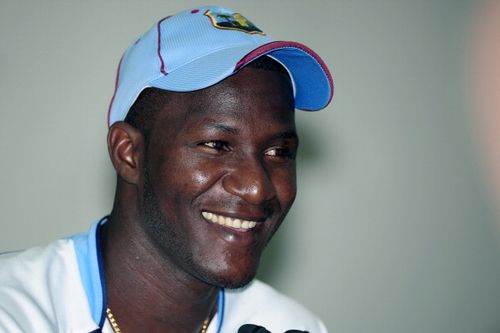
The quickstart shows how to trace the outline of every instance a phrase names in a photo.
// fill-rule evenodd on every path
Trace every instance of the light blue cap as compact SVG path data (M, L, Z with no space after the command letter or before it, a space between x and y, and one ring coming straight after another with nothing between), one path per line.
M318 55L306 46L299 43L286 41L274 41L241 14L219 7L208 6L184 11L161 20L135 42L129 46L123 55L118 67L114 94L109 106L108 125L123 120L140 93L146 88L153 87L171 91L186 92L202 89L215 84L235 73L247 64L261 56L266 55L276 60L286 68L290 75L294 88L296 109L312 111L323 109L329 104L333 95L333 80L327 67Z

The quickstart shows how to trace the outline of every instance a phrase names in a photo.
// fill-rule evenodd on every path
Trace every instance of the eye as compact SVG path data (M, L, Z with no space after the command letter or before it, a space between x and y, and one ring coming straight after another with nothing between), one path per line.
M265 155L274 158L291 159L295 159L296 155L296 151L286 147L274 147L265 151Z
M228 143L220 140L211 140L213 141L208 141L202 142L198 145L200 145L204 147L218 151L229 151Z

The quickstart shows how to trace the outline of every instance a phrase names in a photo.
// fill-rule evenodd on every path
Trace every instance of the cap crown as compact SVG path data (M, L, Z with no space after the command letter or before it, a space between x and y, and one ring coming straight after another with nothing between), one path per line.
M296 107L314 111L327 105L331 97L333 86L328 70L314 52L301 44L290 42L275 42L241 14L220 7L208 6L195 9L187 10L161 20L129 46L122 57L117 74L115 93L111 101L108 116L108 125L124 119L128 111L142 90L148 87L154 87L167 90L185 92L202 89L212 85L231 75L240 68L262 55L267 54L283 64L290 73L294 88L301 87L300 91L296 91ZM315 105L303 104L302 100L315 100Z

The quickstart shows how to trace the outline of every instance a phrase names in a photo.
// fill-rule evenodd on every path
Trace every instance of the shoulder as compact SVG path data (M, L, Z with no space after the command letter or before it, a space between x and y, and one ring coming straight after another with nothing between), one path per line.
M72 241L68 239L54 241L47 246L33 248L19 252L0 255L0 331L13 332L47 332L59 330L65 326L64 314L68 313L67 307L71 308L68 299L82 297L83 291L79 282L79 273Z
M328 332L321 321L306 308L294 300L282 294L263 282L255 280L245 287L246 288L225 291L226 297L226 315L224 328L230 325L228 332L233 329L235 333L241 325L248 323L263 326L270 331L280 333L290 329L304 330L314 333L318 332L323 333Z
M50 282L51 278L65 268L68 263L68 259L72 254L69 240L59 240L43 247L36 247L21 251L8 253L0 255L0 294L10 299L19 293L13 293L14 290L25 293L29 293L34 297L33 292L39 295L45 292L41 290L40 285L45 285Z

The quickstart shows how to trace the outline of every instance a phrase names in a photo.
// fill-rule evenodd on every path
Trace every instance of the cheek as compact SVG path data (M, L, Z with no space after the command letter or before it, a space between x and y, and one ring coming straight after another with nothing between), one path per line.
M289 169L278 172L273 176L272 180L276 190L276 194L281 206L284 211L288 211L288 210L295 200L297 188L296 183L296 176L295 167Z
M202 186L206 185L209 181L209 179L210 177L208 172L200 170L194 170L192 174L191 175L191 183L196 185L198 186Z
M166 186L169 186L173 189L177 189L177 191L191 194L201 191L209 185L214 177L215 172L214 168L204 161L200 160L193 155L188 148L187 148L177 150L175 154L164 155L158 164L161 168L160 172Z
M214 165L208 161L192 159L190 160L186 158L187 162L176 165L176 172L172 179L175 185L174 186L187 195L190 196L190 200L194 200L199 195L207 191L213 187L223 174L223 169Z

